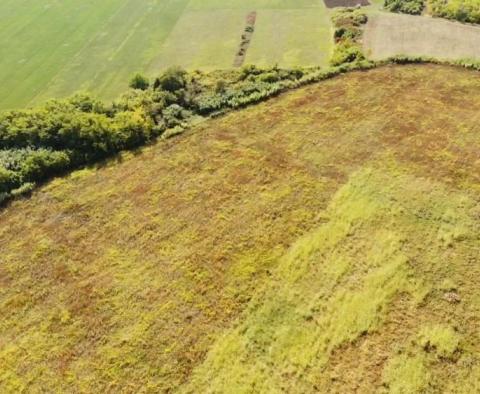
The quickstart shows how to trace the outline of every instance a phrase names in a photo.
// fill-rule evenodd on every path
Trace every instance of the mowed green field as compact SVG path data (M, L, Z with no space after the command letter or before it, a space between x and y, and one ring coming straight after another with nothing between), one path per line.
M0 99L0 108L18 107L49 97L66 95L78 89L93 90L106 98L112 96L125 87L125 81L134 70L145 68L157 54L159 48L187 6L188 0L153 0L140 2L133 0L107 0L100 2L92 0L59 0L55 1L35 0L8 0L0 2L0 45L3 54L0 58L0 84L2 91Z
M92 91L105 99L112 99L126 88L129 77L135 72L140 71L154 76L167 66L180 65L186 68L207 70L231 67L238 48L248 12L257 11L257 27L245 61L261 65L302 66L327 64L332 45L329 13L321 0L251 0L247 1L233 0L105 0L100 2L89 0L5 0L0 2L0 109L22 107L34 104L52 97L62 97L78 90Z

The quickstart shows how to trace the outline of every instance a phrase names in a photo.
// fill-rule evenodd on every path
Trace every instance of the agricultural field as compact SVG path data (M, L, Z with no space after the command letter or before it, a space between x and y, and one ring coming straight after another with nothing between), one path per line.
M478 0L431 0L395 1L369 0L1 0L0 5L0 385L0 393L346 393L438 393L467 394L480 390L480 26L462 23L479 21ZM393 14L386 10L420 15Z
M333 44L329 13L321 0L286 1L274 0L225 1L179 0L108 0L104 1L82 0L53 1L37 0L5 0L0 3L0 84L1 88L0 109L23 107L54 97L63 97L79 90L92 91L105 99L112 99L125 90L132 73L139 71L156 77L167 66L179 65L189 69L209 70L232 67L245 25L248 12L256 11L258 15L255 33L245 61L262 65L298 66L327 65Z
M381 59L400 54L411 56L427 56L439 59L480 59L480 26L467 25L440 19L420 16L405 15L381 12L371 15L365 29L363 38L365 52L368 57L374 60Z
M426 65L380 67L369 71L354 72L292 91L258 105L201 123L182 135L55 180L34 191L31 198L17 199L0 211L0 392L181 392L398 393L436 392L467 393L480 390L480 290L478 286L480 239L480 73L455 67Z
M176 0L148 1L148 6L139 6L136 0L108 0L100 2L91 0L45 1L30 0L16 1L6 1L0 2L0 45L3 54L0 58L0 85L2 89L0 100L0 108L6 108L24 106L41 99L67 95L78 89L94 90L103 97L111 96L125 89L125 85L133 71L144 68L158 53L158 48L167 37L189 1Z

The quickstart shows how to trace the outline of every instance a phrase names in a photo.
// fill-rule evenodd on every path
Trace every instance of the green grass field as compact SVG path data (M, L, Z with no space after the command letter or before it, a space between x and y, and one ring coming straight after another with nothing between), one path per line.
M0 213L0 392L103 393L253 393L473 393L480 389L480 290L478 286L480 238L479 73L453 66L391 66L351 73L287 93L258 105L204 122L179 137L168 139L134 153L127 153L99 167L88 168L57 179L36 190L30 198L16 199Z
M2 53L0 60L0 109L21 107L54 97L63 97L77 90L91 91L106 99L110 99L126 89L129 77L138 71L155 76L164 68L173 65L180 65L190 69L214 69L231 67L239 44L247 12L258 11L257 32L253 38L246 62L267 65L293 66L326 64L330 55L332 43L329 15L321 0L286 1L276 0L223 1L181 0L107 0L100 3L92 0L47 1L43 0L5 0L0 3L0 46Z

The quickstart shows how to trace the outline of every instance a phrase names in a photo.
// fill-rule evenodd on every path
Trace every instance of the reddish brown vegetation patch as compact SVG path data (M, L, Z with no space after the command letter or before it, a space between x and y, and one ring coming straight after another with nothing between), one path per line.
M247 14L246 21L246 26L243 33L241 37L241 42L237 53L235 57L234 63L234 67L241 67L245 60L246 54L252 38L255 28L256 19L257 15L256 10Z
M9 362L16 363L21 374L27 371L36 391L48 370L51 391L120 391L120 385L141 392L146 375L158 377L152 384L152 391L169 392L189 379L190 373L202 360L217 335L232 324L277 262L272 256L325 219L321 213L340 186L357 169L368 164L376 155L384 155L421 177L432 178L471 190L480 184L479 137L480 80L477 73L453 68L433 66L404 66L354 73L289 93L259 105L202 124L192 132L146 149L144 153L80 178L67 178L37 191L30 200L17 201L0 213L0 311L4 317L0 332L0 344L22 347L24 353L8 354ZM373 336L336 352L325 377L337 376L351 364L352 380L331 382L331 387L356 389L353 382L363 378L360 389L378 386L386 351L393 341ZM401 341L411 333L401 319L410 320L407 301L399 299L395 306L402 314L389 316L383 329ZM455 310L468 305L470 292L461 291L461 303L443 302L442 309L450 307L453 321ZM358 359L364 360L371 373L362 376L364 369L355 366ZM470 271L476 268L474 250L471 261L464 260ZM75 377L66 388L62 374ZM36 333L42 322L46 323L41 337ZM39 348L39 337L49 346ZM374 358L370 356L373 349L379 349ZM469 105L461 105L467 96Z

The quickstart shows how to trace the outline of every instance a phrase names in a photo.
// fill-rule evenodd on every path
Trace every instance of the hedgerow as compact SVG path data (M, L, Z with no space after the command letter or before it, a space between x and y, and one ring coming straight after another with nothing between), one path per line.
M428 0L428 7L431 14L435 16L467 23L473 23L477 24L480 23L480 2L477 0L451 0L447 1L443 0Z
M399 56L376 62L369 61L358 54L353 62L345 61L327 69L314 68L287 70L275 68L262 69L250 66L238 71L223 71L207 74L197 72L187 73L179 69L168 71L184 78L184 84L168 84L167 91L157 81L146 89L132 89L108 106L86 94L78 94L66 100L53 100L38 108L0 113L0 202L15 196L30 192L36 184L72 169L104 159L126 149L131 149L147 144L162 135L171 136L180 133L197 116L215 116L231 110L260 102L288 90L334 77L340 74L356 70L365 70L390 64L430 63L455 65L480 71L480 63L469 59L453 62L445 62L430 58Z
M333 66L338 66L345 63L351 63L360 61L365 59L360 42L363 34L362 26L368 21L368 17L362 10L354 8L343 8L336 11L332 17L332 21L335 28L334 33L335 47L330 63Z
M180 68L170 68L150 85L148 79L139 74L135 75L130 84L131 89L108 106L86 94L78 94L66 100L52 100L37 108L0 113L0 202L24 191L30 191L34 184L74 168L99 161L126 149L131 149L147 144L169 129L177 133L187 126L192 118L199 115L208 116L263 100L287 88L304 76L302 69L282 70L276 67L265 69L249 66L237 71L216 74L188 73Z

